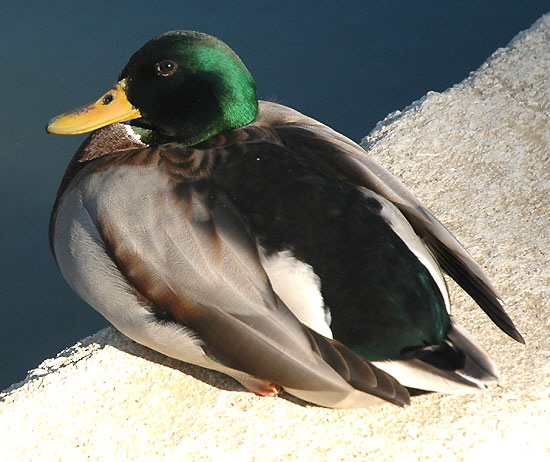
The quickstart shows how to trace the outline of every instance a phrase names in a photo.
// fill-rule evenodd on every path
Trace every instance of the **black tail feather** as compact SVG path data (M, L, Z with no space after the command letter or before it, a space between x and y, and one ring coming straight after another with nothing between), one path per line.
M428 240L427 243L434 253L443 270L464 289L483 310L489 317L501 330L520 343L525 343L523 338L506 312L493 288L489 286L469 269L460 258L459 258L446 247L436 240Z

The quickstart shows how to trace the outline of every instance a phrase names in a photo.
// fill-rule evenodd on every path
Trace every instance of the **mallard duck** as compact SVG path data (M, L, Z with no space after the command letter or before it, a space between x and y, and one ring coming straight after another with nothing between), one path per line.
M283 105L258 100L254 80L235 52L217 38L198 32L174 31L155 37L133 55L121 73L117 85L90 105L52 119L47 128L50 133L69 134L92 132L70 162L59 189L51 217L50 242L58 266L71 287L127 337L171 357L230 375L252 392L271 397L283 390L309 403L335 408L364 407L385 401L401 405L409 403L409 388L443 392L478 391L498 379L497 367L487 353L449 314L449 297L440 267L462 287L503 331L518 341L523 341L486 276L462 246L404 186L354 142L317 121Z

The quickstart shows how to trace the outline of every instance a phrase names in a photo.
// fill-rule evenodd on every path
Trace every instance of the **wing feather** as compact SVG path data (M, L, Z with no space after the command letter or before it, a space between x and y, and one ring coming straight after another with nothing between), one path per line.
M255 242L248 232L243 220L227 198L221 193L193 183L177 183L156 165L147 167L123 166L102 172L102 183L96 205L98 211L95 223L107 252L124 278L146 303L161 322L172 322L183 326L195 335L205 354L212 360L222 365L219 370L237 370L279 385L298 397L324 406L337 407L364 406L372 401L362 391L400 405L408 403L408 392L398 382L340 344L314 333L300 323L274 292L262 267Z
M291 109L277 104L261 102L257 125L270 125L285 145L341 178L372 190L393 203L400 210L433 253L442 269L462 287L478 304L500 329L519 342L524 343L524 340L503 308L499 295L481 268L451 233L414 196L399 180L373 159L369 157L364 149L349 139L326 126Z

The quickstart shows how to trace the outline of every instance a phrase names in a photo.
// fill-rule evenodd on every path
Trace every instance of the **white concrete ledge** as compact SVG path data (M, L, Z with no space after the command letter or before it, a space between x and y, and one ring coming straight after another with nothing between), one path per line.
M27 379L0 395L0 452L2 460L68 460L180 460L299 461L330 460L422 461L450 460L547 460L550 455L550 397L549 292L550 104L550 14L498 51L465 81L441 94L431 93L401 113L392 114L365 140L374 156L399 176L453 231L485 268L502 294L510 314L527 340L527 346L518 345L500 332L464 293L452 287L455 316L482 342L500 365L503 382L484 394L463 396L426 395L413 398L411 406L402 409L389 405L363 410L335 410L299 405L283 398L262 398L246 392L231 378L172 360L135 344L110 327L85 339L31 371Z

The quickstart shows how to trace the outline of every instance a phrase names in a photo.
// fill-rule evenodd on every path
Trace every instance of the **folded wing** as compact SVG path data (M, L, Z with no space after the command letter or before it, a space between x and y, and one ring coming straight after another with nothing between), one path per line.
M503 308L498 294L481 268L457 240L396 178L373 159L357 144L326 126L291 109L272 103L264 103L260 107L260 115L256 124L270 126L287 146L341 178L372 190L393 203L404 215L435 256L441 268L459 284L478 304L500 329L516 340L524 344L524 340Z
M101 239L101 246L117 268L121 276L150 314L148 322L157 326L150 331L162 335L164 326L180 330L187 338L191 338L200 351L195 358L177 350L177 334L167 347L158 347L158 339L142 338L147 329L141 329L136 340L184 360L223 371L240 379L244 374L271 382L302 399L328 407L357 407L369 405L382 399L401 405L408 403L408 392L397 381L355 354L338 342L319 335L300 323L274 292L260 263L256 246L239 214L224 195L210 188L207 181L187 181L177 171L180 166L170 163L166 144L163 158L157 157L162 149L146 149L155 160L146 166L138 165L101 170L92 183L101 182L100 192L88 201L84 193L84 204L87 209L100 211L91 219Z

